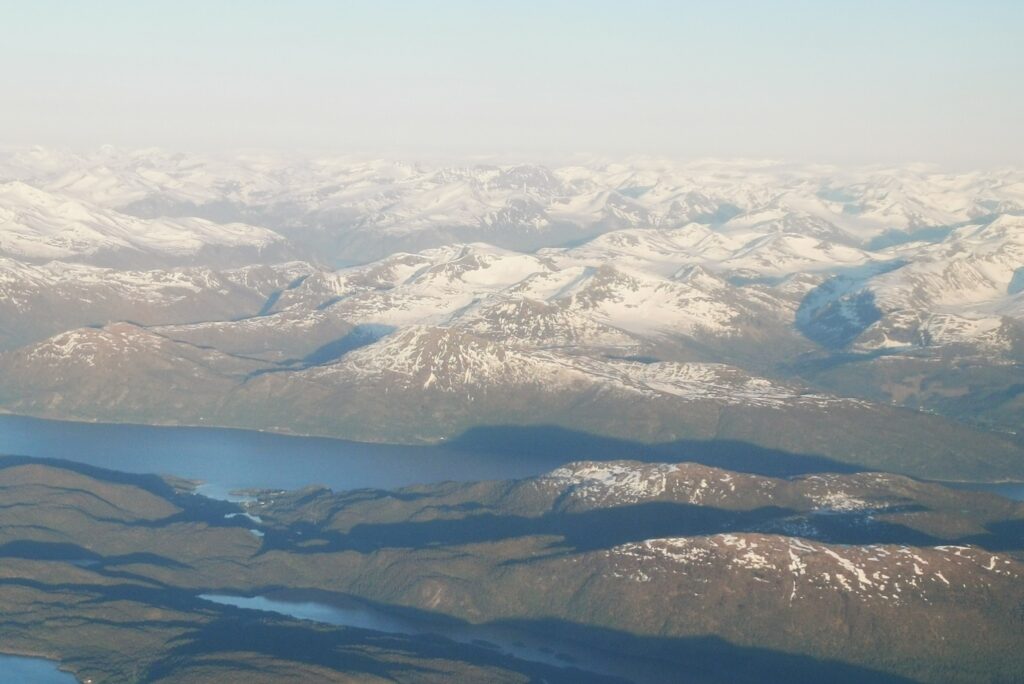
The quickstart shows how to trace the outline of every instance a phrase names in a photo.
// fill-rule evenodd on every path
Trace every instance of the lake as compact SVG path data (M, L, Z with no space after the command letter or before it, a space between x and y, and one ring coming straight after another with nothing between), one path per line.
M392 488L450 480L464 481L519 478L545 473L573 459L568 452L509 455L477 449L359 443L335 439L290 436L243 430L195 427L167 427L58 421L0 414L0 454L66 459L112 470L134 473L170 474L207 483L199 492L210 497L225 498L230 490L251 488L295 489L316 483L337 490L360 488Z
M4 682L32 684L76 684L77 680L73 675L58 670L58 663L44 659L0 654L0 679Z
M538 429L529 447L516 447L496 439L492 445L479 440L468 446L418 446L364 443L325 438L292 436L226 428L148 426L61 421L0 414L0 454L66 459L122 472L168 474L205 482L199 493L216 498L230 498L228 492L238 489L295 489L316 483L337 491L358 488L392 488L450 480L461 481L522 478L543 474L573 460L650 457L650 449L640 454L626 442L609 446L593 441L586 442ZM985 491L1024 501L1024 483L943 483L949 486ZM706 462L696 452L688 459L729 468L731 464ZM666 460L680 460L676 454L663 454Z
M519 478L545 473L569 461L598 455L583 445L567 443L533 449L510 449L508 444L470 448L369 444L333 439L288 436L251 431L193 427L165 427L56 421L0 414L0 453L45 458L60 458L123 472L168 474L204 481L201 493L226 499L234 489L293 489L317 483L338 490L358 488L389 488L448 480L462 481ZM651 681L665 681L655 663L644 664L626 656L611 655L575 643L493 626L478 626L392 611L356 600L347 605L332 597L331 603L288 594L248 598L208 594L207 599L240 607L287 614L298 618L388 633L442 637L473 648L492 648L505 655L527 661ZM0 655L0 680L65 684L76 681L49 661ZM1024 501L1024 483L957 484L951 486L991 492Z

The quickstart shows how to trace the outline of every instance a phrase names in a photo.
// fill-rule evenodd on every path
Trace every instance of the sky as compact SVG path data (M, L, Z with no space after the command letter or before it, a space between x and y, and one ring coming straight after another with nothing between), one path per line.
M572 0L293 1L0 0L0 146L42 145L83 149L106 144L206 152L257 149L411 157L501 155L547 159L572 155L759 158L836 163L928 162L961 168L1024 164L1024 1L788 0L687 2Z

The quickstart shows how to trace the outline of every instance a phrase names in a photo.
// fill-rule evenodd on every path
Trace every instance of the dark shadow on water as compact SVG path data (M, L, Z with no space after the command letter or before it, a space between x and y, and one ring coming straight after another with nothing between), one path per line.
M693 439L651 444L575 431L556 426L485 426L473 428L445 443L448 448L473 452L485 452L491 455L512 458L523 454L551 456L564 463L581 460L609 460L624 459L651 462L693 462L734 471L777 477L819 473L854 473L864 469L819 455L794 453L765 447L739 440L707 440Z

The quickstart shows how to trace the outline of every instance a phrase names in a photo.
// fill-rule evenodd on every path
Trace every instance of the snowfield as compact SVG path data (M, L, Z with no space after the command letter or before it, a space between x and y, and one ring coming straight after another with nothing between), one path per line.
M994 419L1004 430L1019 422L1015 396L1024 349L1024 170L948 173L924 166L849 169L758 161L676 163L664 160L582 161L562 166L487 164L453 166L348 158L206 157L104 148L88 155L34 148L0 154L0 350L22 350L30 360L62 355L88 366L105 338L92 332L125 321L173 343L147 346L155 356L185 344L263 364L304 382L382 382L423 391L463 392L512 386L664 397L729 406L770 408L882 402L954 412L996 377L1006 377ZM852 359L874 360L870 379L825 376L820 385L803 366Z

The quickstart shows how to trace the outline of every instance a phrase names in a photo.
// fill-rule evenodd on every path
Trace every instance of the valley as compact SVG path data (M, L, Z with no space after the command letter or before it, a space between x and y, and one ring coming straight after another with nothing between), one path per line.
M562 164L438 164L347 158L209 157L107 148L84 154L35 147L0 152L0 455L0 650L29 671L86 682L461 681L729 682L786 681L888 682L1011 681L1022 677L1024 417L1024 175L1012 169L954 174L923 166L845 168L768 162L579 159Z
M120 473L66 461L7 457L0 464L4 612L0 640L7 652L54 658L84 681L231 681L300 672L308 681L336 681L336 677L432 680L664 681L668 673L684 682L758 681L768 667L774 676L859 681L973 681L982 670L1010 680L1020 673L1019 597L1024 503L884 474L814 475L774 479L691 463L577 462L524 479L415 485L395 490L251 490L233 501L206 499L189 480ZM980 629L987 635L984 646L952 647Z
M1013 171L955 175L922 168L864 169L647 161L619 164L446 167L343 159L256 163L105 150L85 157L32 148L0 158L6 210L0 228L0 408L9 413L88 421L233 427L385 443L441 443L489 427L549 427L653 445L692 441L731 441L827 459L847 467L877 469L942 480L1024 479L1024 447L1020 442L1023 324L1018 273L1024 266L1024 180ZM340 253L360 265L337 266Z

